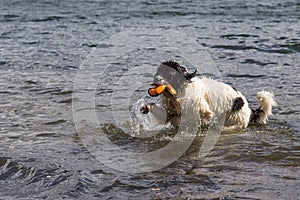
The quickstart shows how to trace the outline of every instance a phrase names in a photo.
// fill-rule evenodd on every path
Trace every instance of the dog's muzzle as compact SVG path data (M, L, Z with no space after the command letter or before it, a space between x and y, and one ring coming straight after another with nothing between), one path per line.
M149 88L148 90L148 94L153 97L157 97L158 96L164 92L166 92L165 94L171 95L172 97L176 97L177 92L176 91L169 83L164 80L164 78L159 75L158 75L154 77L154 80L152 84L150 85L154 86L153 88Z

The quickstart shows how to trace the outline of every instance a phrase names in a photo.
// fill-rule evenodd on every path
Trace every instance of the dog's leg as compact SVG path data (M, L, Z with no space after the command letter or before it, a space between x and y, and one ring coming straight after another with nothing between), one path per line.
M203 99L201 99L200 102L200 111L201 123L205 124L206 125L210 123L214 115L214 114L210 109L208 103Z

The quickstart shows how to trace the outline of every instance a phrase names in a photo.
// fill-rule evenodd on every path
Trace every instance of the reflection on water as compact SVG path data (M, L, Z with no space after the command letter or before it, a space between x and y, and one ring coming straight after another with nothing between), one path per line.
M3 199L142 199L299 199L300 140L299 136L300 88L299 75L299 4L296 0L286 1L214 1L189 2L145 1L116 2L82 1L75 2L65 1L38 1L30 2L20 1L1 1L0 29L0 75L1 79L0 96L0 193ZM221 73L223 81L232 85L247 96L251 105L255 105L255 94L263 87L273 91L279 104L267 126L252 126L243 132L223 133L212 151L204 158L200 160L198 156L200 146L206 133L196 135L192 144L183 156L167 167L150 173L134 174L121 173L104 165L92 156L82 143L79 135L75 130L72 113L72 95L74 78L79 67L92 48L106 48L98 44L112 35L124 30L143 27L152 28L174 29L182 32L195 39L200 44L207 48ZM124 131L124 127L129 130L132 124L123 124L123 128L113 122L111 116L104 115L110 108L110 102L102 101L106 95L110 95L119 77L108 77L107 88L97 88L96 105L97 116L108 121L92 133L104 132L111 141L125 149L140 152L158 149L172 141L177 131L169 126L151 137L133 137ZM137 59L128 59L129 64L136 66L136 74L143 74L146 79L137 90L130 101L131 105L146 93L152 74L138 66L159 64L164 57L173 57L172 53L158 57L150 53L153 49L147 51L134 52ZM126 70L121 62L111 63L111 71ZM146 129L147 134L152 135L151 129Z

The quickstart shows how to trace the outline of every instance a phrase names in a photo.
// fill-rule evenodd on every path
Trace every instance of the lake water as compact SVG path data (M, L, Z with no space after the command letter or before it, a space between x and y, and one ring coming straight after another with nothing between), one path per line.
M99 1L16 0L0 2L0 81L0 189L1 199L300 199L300 105L299 101L300 97L300 3L296 0L288 0L236 1L232 0L176 1ZM255 96L258 91L265 88L274 92L278 104L267 126L250 126L247 130L230 133L222 133L213 149L202 160L198 156L200 145L205 137L205 133L196 136L190 147L181 157L162 169L141 173L120 172L106 165L93 155L82 139L82 133L78 133L74 121L74 97L73 89L77 73L95 50L105 51L111 47L102 43L113 37L121 38L119 34L132 30L150 30L141 36L146 40L155 36L151 30L178 32L195 41L199 48L204 49L216 66L216 78L232 85L243 93L255 108L256 102ZM111 96L114 91L122 91L122 77L133 81L134 92L129 102L131 106L144 95L157 65L166 58L181 59L179 55L173 52L160 50L166 45L159 40L147 49L139 49L127 52L123 47L109 53L114 58L96 86L95 99L96 116L101 123L99 128L85 127L92 136L104 132L110 141L127 151L138 151L151 150L163 147L172 135L173 128L167 128L160 137L144 138L133 137L122 130L114 119L123 113L122 103L129 97L120 95L111 102ZM168 44L174 44L183 53L188 51L182 38L164 37L166 41L171 38ZM123 40L116 42L133 44L136 49L143 43ZM129 65L135 67L133 73L125 73ZM115 116L111 115L111 104L122 105L114 107ZM109 153L113 154L115 149L104 149ZM199 59L197 62L204 65L208 63ZM126 57L120 57L123 53Z

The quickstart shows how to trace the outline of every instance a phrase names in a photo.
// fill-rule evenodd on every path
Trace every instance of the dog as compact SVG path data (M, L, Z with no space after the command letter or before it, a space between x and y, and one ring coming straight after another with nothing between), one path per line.
M257 109L250 108L247 100L241 92L229 85L209 78L197 76L197 69L193 73L189 73L186 68L182 66L176 61L165 61L160 64L154 77L153 83L150 85L154 86L148 90L148 94L153 97L161 97L161 105L154 103L148 103L142 106L140 110L143 114L147 114L150 112L155 118L160 119L162 124L166 124L170 122L174 127L178 127L180 125L183 108L187 105L192 105L197 114L198 120L202 127L206 127L210 125L215 118L223 118L223 126L232 129L244 129L252 123L266 124L270 115L272 115L272 107L277 105L274 99L273 93L268 91L263 90L257 93L257 99L259 105ZM167 117L162 118L163 114Z

